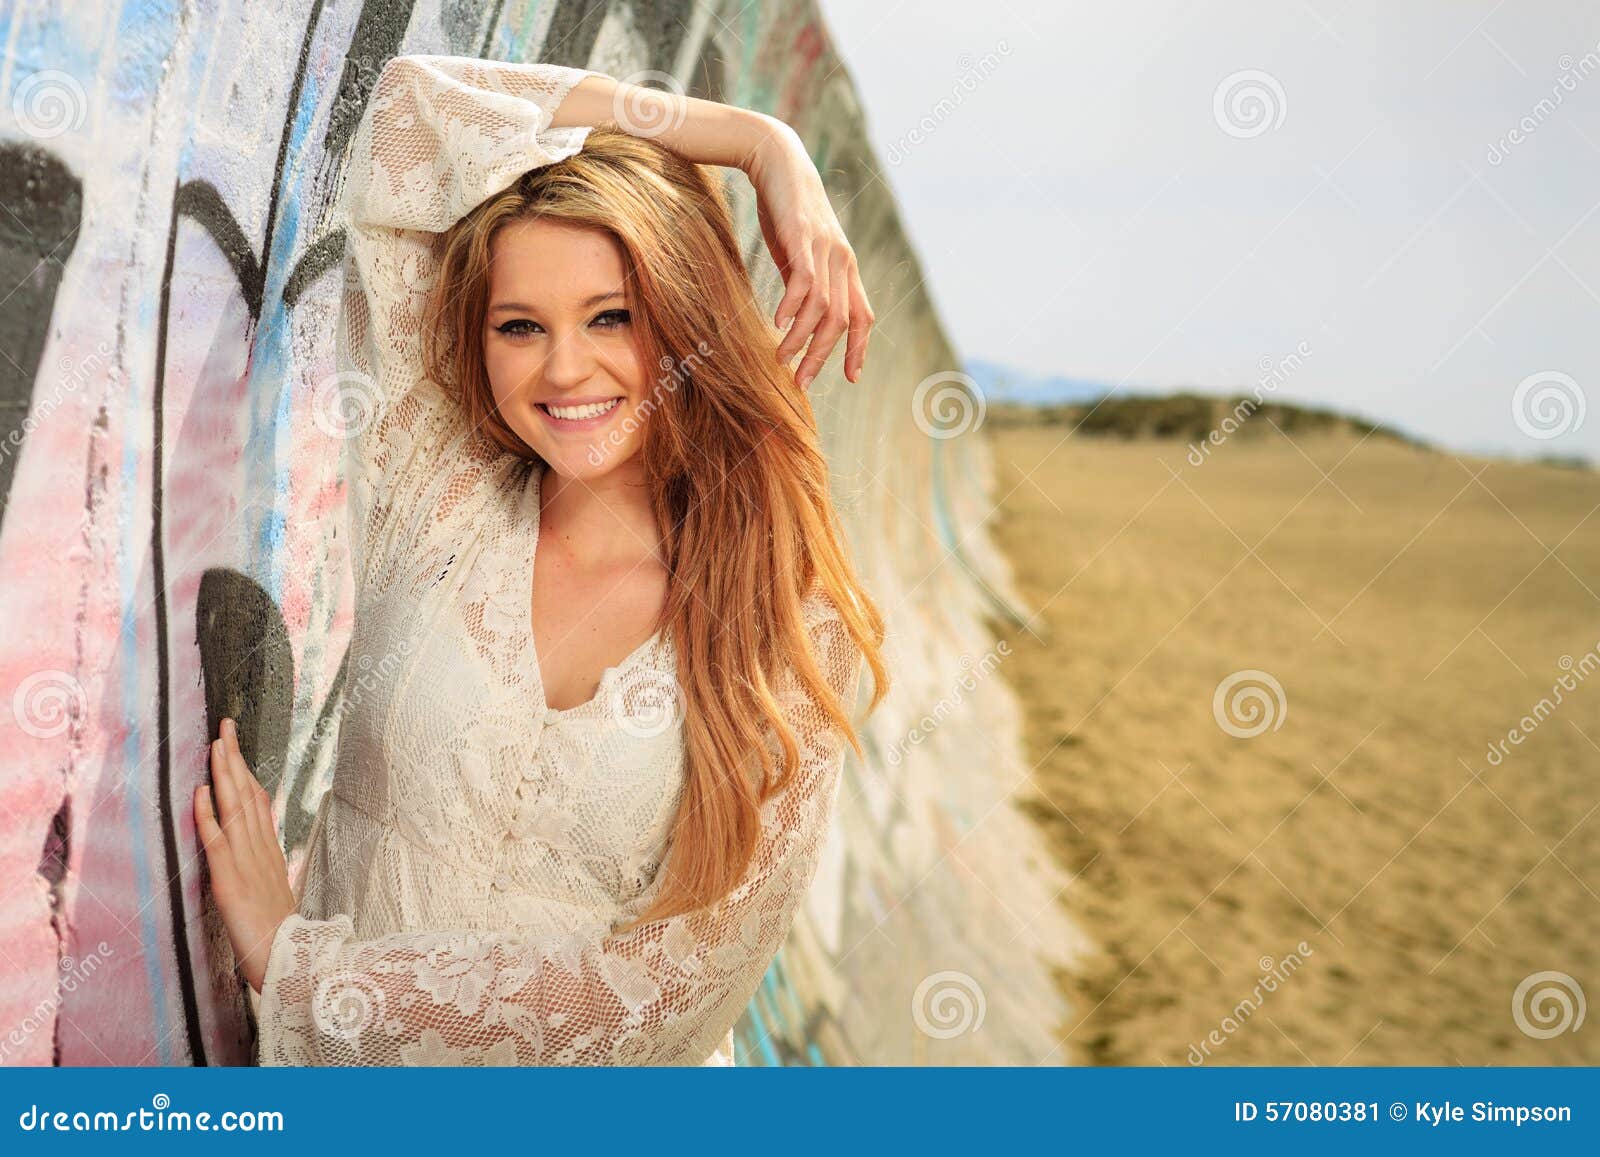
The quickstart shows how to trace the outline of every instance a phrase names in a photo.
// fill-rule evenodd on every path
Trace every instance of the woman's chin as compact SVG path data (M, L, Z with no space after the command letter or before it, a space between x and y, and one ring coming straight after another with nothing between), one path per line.
M623 466L636 456L637 445L616 446L601 438L586 445L576 444L564 439L554 445L549 438L533 443L534 449L553 471L566 478L582 481L596 481Z

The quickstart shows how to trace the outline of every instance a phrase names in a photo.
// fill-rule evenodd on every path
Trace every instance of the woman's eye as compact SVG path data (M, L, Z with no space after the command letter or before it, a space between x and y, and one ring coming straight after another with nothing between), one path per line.
M537 328L536 323L523 319L515 319L496 327L499 333L515 337L527 335Z
M625 309L615 309L604 312L595 319L595 324L599 324L603 328L611 328L617 325L626 324L630 319L629 311Z

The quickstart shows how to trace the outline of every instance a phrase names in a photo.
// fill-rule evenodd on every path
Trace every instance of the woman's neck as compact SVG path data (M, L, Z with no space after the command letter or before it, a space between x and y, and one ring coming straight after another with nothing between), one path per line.
M659 553L661 536L656 525L650 492L642 472L631 461L596 478L580 479L560 475L546 463L540 466L541 538L550 537L594 564L631 563L644 555L655 559Z

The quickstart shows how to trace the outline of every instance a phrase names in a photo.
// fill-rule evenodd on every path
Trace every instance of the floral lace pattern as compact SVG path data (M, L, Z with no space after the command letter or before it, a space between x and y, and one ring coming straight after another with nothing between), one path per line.
M814 872L841 776L845 739L789 669L778 699L803 756L792 785L764 805L762 839L739 887L711 908L614 933L657 895L684 784L683 703L672 640L658 633L605 673L592 700L566 711L548 709L532 644L529 598L542 469L500 452L420 370L420 311L436 271L435 236L525 170L578 152L587 129L547 129L561 98L588 70L431 56L399 56L386 65L356 136L342 196L350 241L338 342L341 387L366 391L363 423L350 431L349 505L358 606L334 781L317 812L295 912L276 931L261 993L250 992L262 1065L732 1064L732 1030L785 937ZM856 704L862 658L831 603L817 591L803 605L814 656L847 710Z

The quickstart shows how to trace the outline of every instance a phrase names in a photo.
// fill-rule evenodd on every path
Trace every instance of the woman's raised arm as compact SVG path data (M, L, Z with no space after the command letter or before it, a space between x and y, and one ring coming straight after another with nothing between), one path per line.
M802 386L810 384L842 334L849 330L844 367L848 380L858 382L874 317L868 304L855 255L829 200L823 182L796 131L780 120L753 110L626 83L601 73L592 73L571 87L555 114L551 127L590 127L611 121L632 135L652 138L693 163L740 168L756 188L762 234L785 282L785 293L773 317L779 328L796 319L778 349L785 363L810 340L810 346L795 375Z

